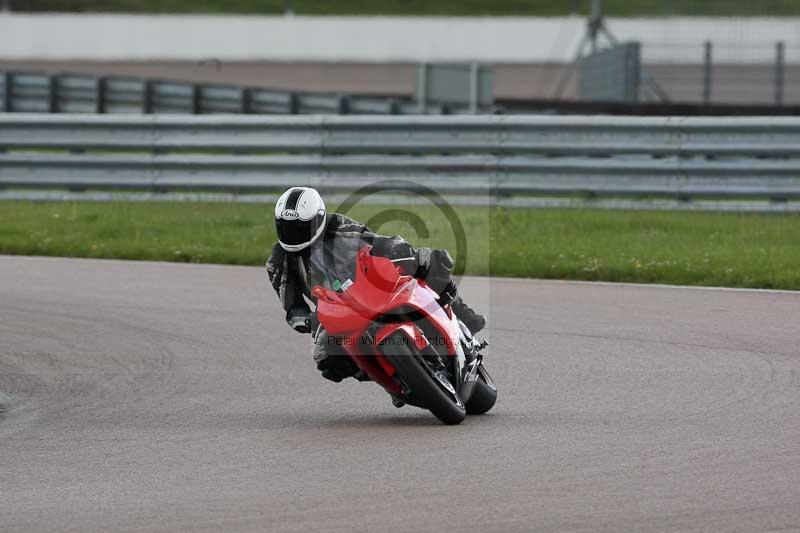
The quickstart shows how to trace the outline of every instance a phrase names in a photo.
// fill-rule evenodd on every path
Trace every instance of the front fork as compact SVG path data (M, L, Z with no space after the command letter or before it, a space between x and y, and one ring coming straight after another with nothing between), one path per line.
M471 396L474 389L475 383L478 380L483 356L478 352L489 345L486 341L480 341L474 337L467 327L459 320L459 324L461 331L461 337L456 356L456 389L464 402L467 402ZM469 352L468 356L465 350Z

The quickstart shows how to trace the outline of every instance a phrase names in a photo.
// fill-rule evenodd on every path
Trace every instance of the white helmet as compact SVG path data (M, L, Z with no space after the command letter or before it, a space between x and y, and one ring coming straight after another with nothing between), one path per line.
M276 203L275 210L276 227L279 243L287 252L298 252L308 247L321 235L325 228L326 208L321 196L315 189L307 187L292 187L282 194Z

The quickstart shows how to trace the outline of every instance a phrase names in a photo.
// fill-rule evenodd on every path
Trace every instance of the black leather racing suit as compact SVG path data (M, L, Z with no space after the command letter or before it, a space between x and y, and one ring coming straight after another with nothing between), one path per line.
M307 248L297 253L286 252L279 243L275 244L266 266L270 282L278 295L286 315L287 323L298 332L315 334L314 358L324 377L336 381L354 374L357 370L352 362L335 344L327 344L328 335L323 330L317 331L316 320L306 300L316 303L310 290L318 284L337 291L344 281L355 278L355 257L359 249L366 245L372 245L372 254L396 260L408 273L426 281L440 296L463 305L457 297L455 284L452 278L453 261L447 251L427 248L414 249L409 243L399 236L388 237L376 234L367 227L344 215L328 214L324 234ZM465 313L473 311L465 306Z

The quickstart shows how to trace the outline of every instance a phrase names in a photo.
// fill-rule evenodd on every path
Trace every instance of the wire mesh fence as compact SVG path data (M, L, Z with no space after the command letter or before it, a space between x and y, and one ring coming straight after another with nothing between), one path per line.
M800 103L800 46L794 43L790 45L781 41L772 43L709 42L698 45L688 45L659 43L655 44L643 43L645 57L644 70L650 73L665 91L673 102L712 104L755 104L788 105ZM681 47L685 51L694 49L698 59L695 63L647 63L647 53L670 47ZM645 101L657 101L654 95L644 90L640 97ZM724 59L736 56L736 62Z

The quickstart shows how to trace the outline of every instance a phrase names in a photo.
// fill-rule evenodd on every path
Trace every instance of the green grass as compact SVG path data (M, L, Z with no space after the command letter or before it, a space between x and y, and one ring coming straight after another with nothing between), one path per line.
M467 235L466 273L481 275L788 289L800 290L800 215L643 212L565 209L539 210L470 207L455 209ZM270 205L208 203L39 203L0 201L0 254L19 254L262 265L275 238ZM419 215L430 234L418 233L411 223L394 219L377 228L383 233L404 235L417 246L428 245L456 250L455 241L448 220L434 206L414 206L401 209ZM362 221L379 220L380 214L399 207L358 206L349 214Z
M542 16L565 15L576 9L583 14L588 11L589 0L335 0L291 0L294 11L299 14L334 15L532 15ZM251 13L270 14L283 13L288 0L11 0L15 10L72 11L111 11L155 13ZM750 2L729 0L604 0L605 13L614 16L659 15L774 15L800 15L800 6L797 0L762 0Z

